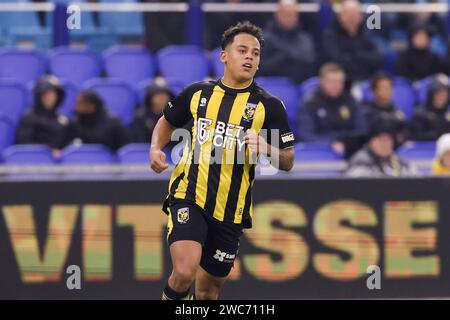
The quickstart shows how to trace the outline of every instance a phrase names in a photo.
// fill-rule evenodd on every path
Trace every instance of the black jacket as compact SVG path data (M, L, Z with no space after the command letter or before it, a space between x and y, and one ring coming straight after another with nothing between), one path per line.
M411 140L437 140L442 134L450 132L450 113L447 108L439 109L432 107L432 99L433 95L442 85L435 82L430 84L426 102L424 106L419 106L413 116L410 123L410 136Z
M420 80L426 77L443 71L443 64L439 56L434 53L429 49L418 49L413 47L412 40L415 33L420 30L428 32L428 28L420 24L419 24L411 28L409 35L409 48L398 57L396 67L396 74L403 76L412 81Z
M353 37L348 34L336 20L324 33L322 38L321 49L324 62L331 61L340 64L344 69L350 81L367 79L381 67L383 58L370 38L364 31L365 25L361 26L358 33Z
M45 144L52 148L60 149L69 143L69 120L63 115L58 112L58 108L61 104L64 98L64 92L57 79L51 76L45 76L36 83L34 90L34 99L35 103L20 120L17 131L16 140L16 144ZM49 90L56 90L58 98L54 109L50 110L45 109L41 102L42 95Z
M305 141L335 141L349 135L365 134L367 127L364 115L360 108L350 94L345 92L339 97L335 99L330 98L324 95L319 87L300 107L298 115L298 122L299 126L298 130L300 140Z
M435 54L429 50L421 50L413 48L410 48L403 53L397 58L396 73L399 75L405 77L410 80L413 81L419 80L442 71L442 65L439 57Z
M265 44L262 54L261 65L261 74L269 76L287 76L295 82L299 83L313 76L317 73L317 53L315 49L315 45L313 39L308 33L301 31L299 27L290 31L283 30L274 20L268 26L264 32Z
M143 106L136 110L133 121L130 126L130 131L131 137L132 142L139 143L149 143L155 126L162 114L158 115L153 112L152 99L155 94L162 92L166 92L169 96L172 101L174 97L173 93L168 86L154 83L147 88L145 95L144 102Z
M119 119L109 115L103 107L101 107L92 114L75 114L70 127L71 140L80 139L82 143L93 144L102 144L115 151L124 145L130 142L129 135L127 130Z
M371 125L380 120L384 120L389 121L393 124L397 137L397 141L400 143L404 142L408 137L408 126L405 117L404 113L399 110L392 104L386 107L382 107L378 106L375 102L371 102L364 105L364 110L369 128Z
M132 142L139 143L150 143L152 134L155 126L160 117L160 116L150 112L146 109L142 107L137 110L133 121L130 126L130 130L131 138Z

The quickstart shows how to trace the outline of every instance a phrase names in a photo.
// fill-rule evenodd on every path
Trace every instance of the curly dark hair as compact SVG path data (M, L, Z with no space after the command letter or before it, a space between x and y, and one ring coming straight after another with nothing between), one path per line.
M243 21L245 22L240 22L224 31L222 38L221 46L223 50L227 47L227 45L233 42L235 36L241 33L246 33L251 35L255 37L259 42L261 47L265 46L264 45L263 33L261 28L255 25L248 21Z

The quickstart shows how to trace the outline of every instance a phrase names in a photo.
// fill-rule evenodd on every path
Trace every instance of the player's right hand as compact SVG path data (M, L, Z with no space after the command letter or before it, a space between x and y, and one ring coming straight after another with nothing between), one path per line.
M151 149L150 154L150 163L151 169L157 173L160 173L169 167L168 163L166 161L166 156L164 152L162 150L158 149Z

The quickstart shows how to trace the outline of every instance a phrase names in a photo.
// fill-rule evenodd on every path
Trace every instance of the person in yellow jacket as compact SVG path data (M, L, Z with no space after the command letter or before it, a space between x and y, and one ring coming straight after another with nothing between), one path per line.
M450 175L450 133L446 133L441 136L437 141L436 152L436 156L433 162L432 171L433 175Z

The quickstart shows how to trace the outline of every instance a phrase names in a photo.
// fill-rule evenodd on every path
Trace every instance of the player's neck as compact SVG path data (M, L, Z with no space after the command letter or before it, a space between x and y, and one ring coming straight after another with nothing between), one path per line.
M225 74L221 79L222 84L232 89L244 89L248 87L252 84L253 80L253 78L245 82L239 82L234 79L233 79Z

